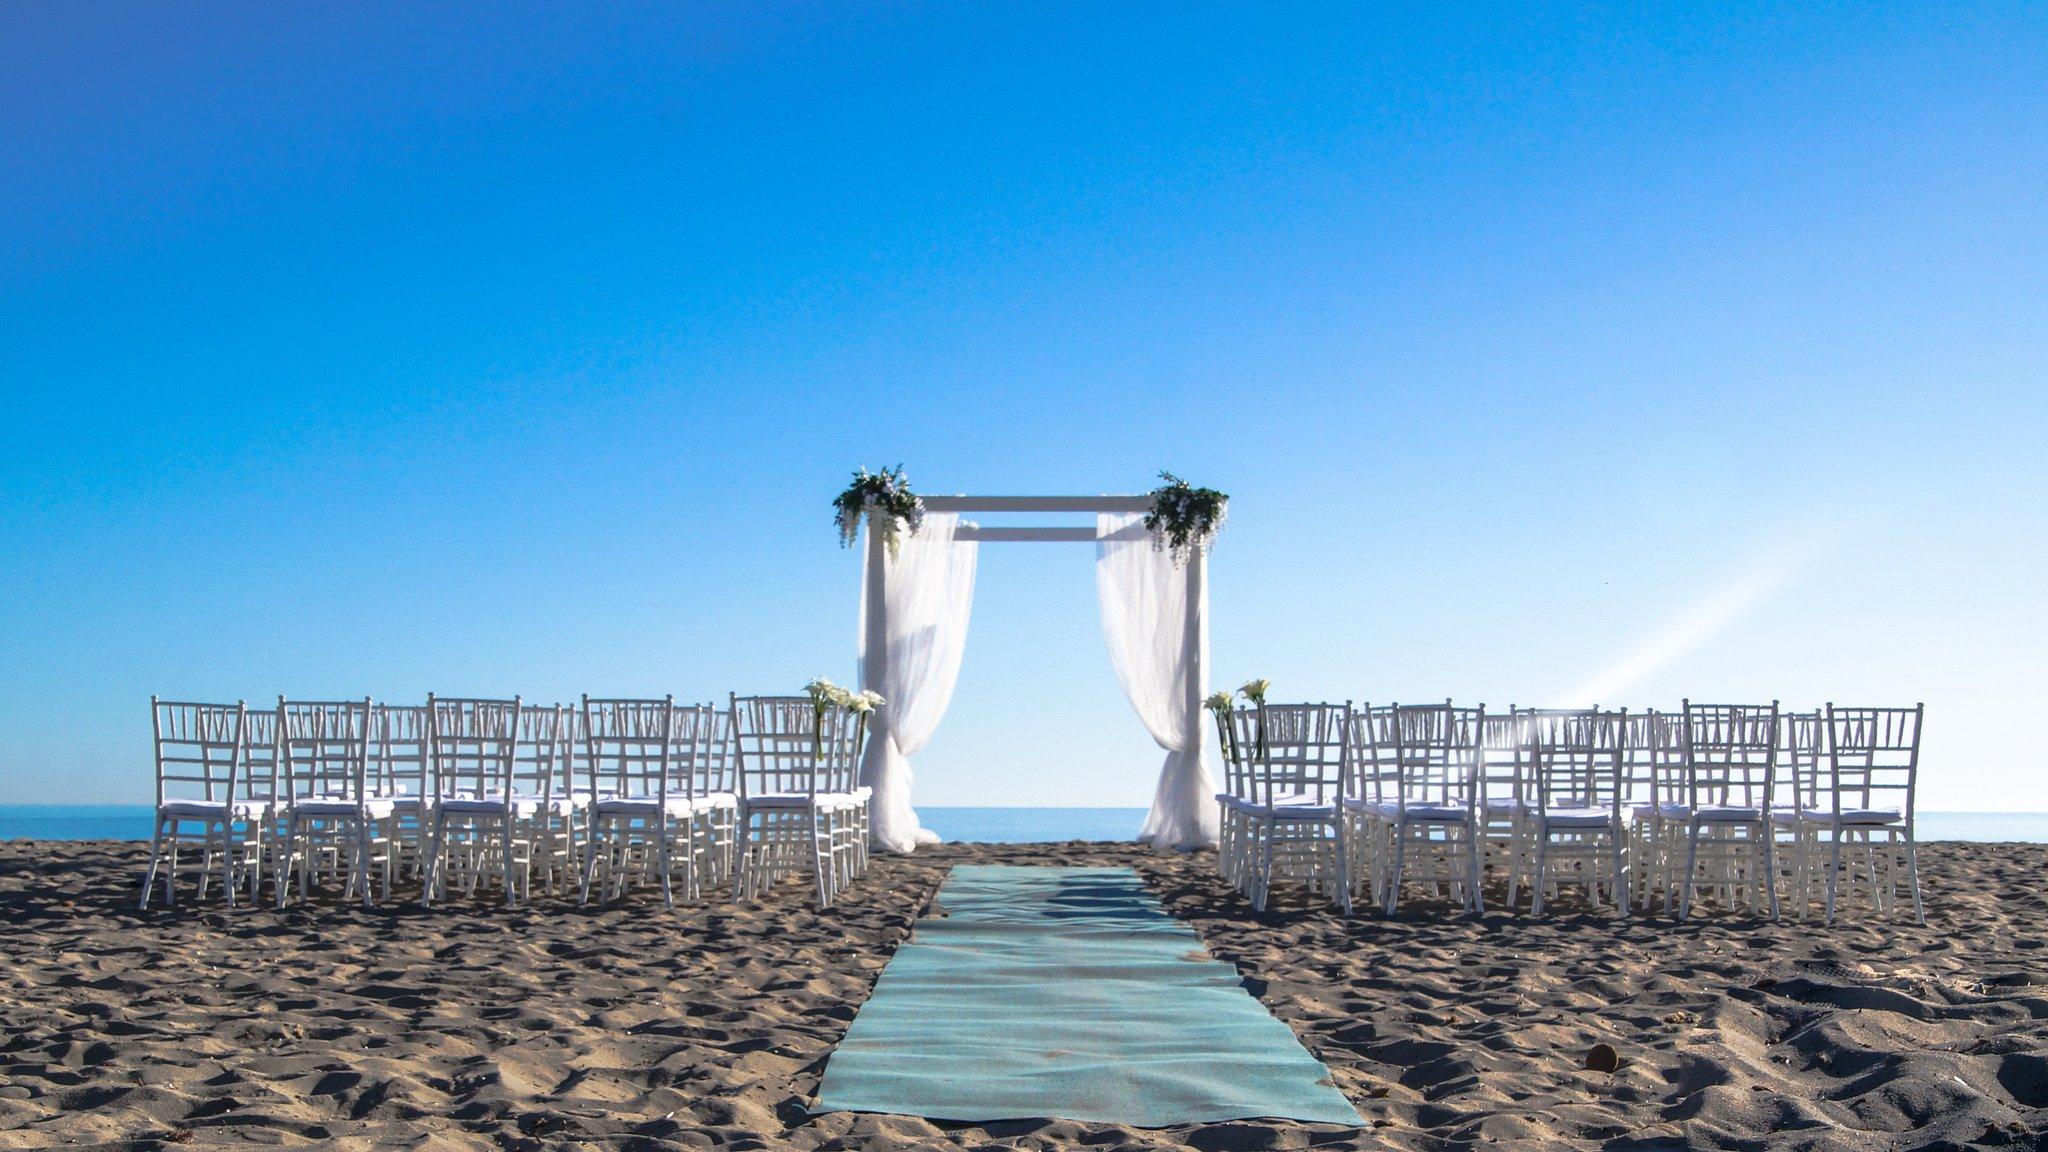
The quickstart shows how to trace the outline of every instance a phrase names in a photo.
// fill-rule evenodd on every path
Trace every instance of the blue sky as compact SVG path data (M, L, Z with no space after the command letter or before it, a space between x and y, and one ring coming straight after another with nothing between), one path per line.
M859 564L834 541L828 503L853 466L904 463L923 492L1140 492L1166 467L1235 497L1212 567L1214 662L1222 684L1262 674L1286 697L1658 704L1694 699L1929 703L1923 807L2048 810L2033 733L2047 652L2048 12L2037 6L1383 9L1348 6L411 6L7 6L0 35L0 801L138 800L148 792L146 697L635 693L791 690L819 671L850 679ZM1159 757L1118 692L1098 631L1088 548L989 546L956 707L917 766L929 802L1145 804Z

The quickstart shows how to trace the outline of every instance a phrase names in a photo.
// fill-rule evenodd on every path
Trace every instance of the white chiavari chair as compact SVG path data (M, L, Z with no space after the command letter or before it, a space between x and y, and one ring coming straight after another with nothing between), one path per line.
M1246 858L1242 886L1257 911L1266 908L1274 879L1297 882L1328 896L1348 912L1353 902L1343 800L1347 782L1351 704L1257 704L1227 712L1231 744L1248 752L1250 793L1238 806Z
M260 903L263 872L267 859L273 858L281 842L280 818L284 810L281 793L278 712L274 708L246 710L245 715L239 810L246 821L246 833L241 839L237 870L246 886L252 905Z
M1486 864L1511 877L1523 863L1528 840L1524 823L1533 805L1532 788L1527 763L1525 712L1512 706L1507 714L1489 714L1485 716L1480 755L1477 815Z
M784 875L805 870L812 871L820 907L827 907L851 879L862 849L854 842L862 835L864 799L851 785L866 733L865 716L843 706L817 706L810 696L730 698L735 762L740 785L735 900L756 897Z
M1210 707L1217 728L1220 753L1224 767L1223 789L1215 794L1219 810L1219 835L1217 861L1219 875L1227 882L1243 891L1243 879L1247 871L1243 857L1247 819L1244 810L1252 798L1250 747L1236 739L1235 709L1230 707Z
M163 876L165 905L173 907L182 846L195 839L199 849L196 894L202 900L217 867L228 906L234 906L237 883L233 865L239 854L237 827L255 814L238 811L237 786L244 753L246 709L241 702L231 705L161 701L152 695L156 804L151 856L140 894L140 907L146 909L158 876Z
M1802 887L1806 879L1801 832L1802 814L1821 806L1822 785L1820 781L1824 720L1821 709L1806 712L1780 711L1779 719L1779 754L1770 817L1775 844L1776 866L1783 872L1794 901L1794 916L1803 920L1808 907Z
M580 874L577 835L578 819L588 804L571 777L573 754L567 738L572 726L568 718L576 710L566 706L522 704L513 767L513 810L525 857L521 877L521 890L529 896L533 877L537 872L543 889L553 893Z
M704 823L707 856L705 885L715 885L730 881L736 864L739 785L736 778L734 735L731 710L711 703L693 706L702 710L701 737L693 739L687 768L691 773L693 798ZM864 872L867 862L867 800L871 792L864 787L853 790L861 802L859 837L861 847L858 866Z
M1380 885L1387 915L1396 912L1402 884L1413 880L1449 889L1467 911L1483 911L1477 812L1478 760L1485 708L1459 708L1448 702L1441 705L1391 707L1392 763L1380 767L1382 795L1371 811L1384 841L1378 852L1383 870Z
M1739 895L1746 895L1752 909L1765 902L1773 919L1779 914L1775 877L1775 843L1770 816L1780 738L1778 705L1701 705L1683 701L1682 742L1687 797L1682 804L1668 805L1661 811L1667 863L1681 860L1678 917L1687 918L1704 869L1706 882L1720 893L1724 905L1732 906ZM1666 904L1668 912L1673 884L1667 879Z
M1355 899L1362 895L1368 903L1377 906L1383 902L1387 855L1391 842L1388 825L1379 817L1380 806L1398 793L1398 779L1394 706L1367 706L1354 709L1348 724L1349 766L1344 798L1348 868Z
M488 875L496 875L509 907L521 899L521 878L530 875L531 847L524 825L533 813L532 803L517 796L514 767L520 758L522 736L534 731L521 725L521 699L459 699L428 696L431 777L435 791L428 822L426 873L422 885L422 903L428 906L455 887L471 896Z
M1818 803L1801 812L1800 893L1803 913L1813 866L1825 868L1825 922L1831 924L1838 909L1838 885L1846 873L1854 889L1858 846L1873 909L1881 913L1896 900L1899 868L1904 867L1916 923L1925 923L1918 873L1914 823L1917 765L1924 706L1842 708L1829 703L1823 710L1824 766Z
M1528 867L1532 914L1541 916L1546 898L1564 883L1576 881L1585 888L1589 904L1597 902L1603 881L1610 897L1625 916L1630 908L1624 859L1626 833L1623 815L1622 753L1627 714L1595 710L1534 710L1517 713L1526 731L1527 763L1534 802L1524 821L1527 848L1517 855ZM1522 867L1519 862L1509 875L1507 902L1513 908ZM1573 870L1559 873L1559 865Z
M280 850L276 870L276 905L284 907L295 869L301 900L305 899L315 869L347 876L344 900L358 894L366 907L373 903L372 870L381 872L381 896L389 898L392 858L389 828L394 809L390 801L375 796L367 773L371 701L291 702L279 697L279 750L284 808Z
M581 726L591 778L591 829L585 852L581 899L587 903L593 884L606 899L618 897L635 877L658 875L665 907L673 907L675 874L680 860L685 896L698 897L712 858L710 808L698 803L694 762L718 736L715 706L677 706L672 699L593 699L583 698Z
M850 799L827 810L828 824L835 857L834 874L840 889L866 871L872 789L859 783L868 717L865 712L853 712L851 733L841 733L841 738L825 742L823 755L829 794Z
M1669 807L1683 808L1687 796L1683 763L1682 717L1653 709L1627 715L1624 721L1622 759L1629 818L1628 839L1629 869L1637 907L1648 908L1671 867L1663 852L1667 839L1662 813Z
M392 803L394 868L399 875L424 880L427 835L434 792L430 778L431 764L428 709L423 705L377 704L371 709L369 765L372 794Z

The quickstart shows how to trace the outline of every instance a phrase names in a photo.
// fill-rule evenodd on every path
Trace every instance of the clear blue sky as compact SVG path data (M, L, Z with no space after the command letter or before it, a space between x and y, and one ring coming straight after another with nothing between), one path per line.
M1270 676L1283 697L1658 704L1697 699L1929 703L1924 807L2048 809L2040 743L2048 553L2048 8L2024 4L1622 10L1139 6L526 6L522 5L7 5L0 23L0 801L140 800L148 789L146 697L635 693L791 690L818 672L851 677L858 560L834 541L828 503L853 466L905 463L924 492L1142 492L1162 466L1233 493L1233 518L1212 562L1217 679ZM1119 695L1097 630L1088 548L988 548L957 705L918 768L929 802L1145 804L1159 757Z

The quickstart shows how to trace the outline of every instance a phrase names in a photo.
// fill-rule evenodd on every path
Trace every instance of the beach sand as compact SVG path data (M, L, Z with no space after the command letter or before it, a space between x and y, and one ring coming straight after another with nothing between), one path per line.
M1258 917L1213 877L1213 857L1158 855L1119 845L952 846L882 859L834 910L819 913L796 882L754 906L712 902L666 912L646 896L588 911L554 898L517 912L486 904L425 911L410 903L368 912L327 902L294 910L132 909L145 847L133 843L0 843L0 1147L256 1143L439 1148L1135 1148L1469 1147L1901 1149L2048 1144L2048 846L1936 844L1922 848L1930 925L1863 920L1831 928L1710 913L1689 924L1581 913L1463 918L1418 904L1397 919L1344 919L1292 895ZM1146 1131L1045 1119L967 1127L896 1116L806 1113L825 1058L952 863L1131 864L1331 1070L1371 1127L1349 1131L1256 1121ZM1612 1074L1582 1066L1593 1044L1612 1044L1622 1063Z

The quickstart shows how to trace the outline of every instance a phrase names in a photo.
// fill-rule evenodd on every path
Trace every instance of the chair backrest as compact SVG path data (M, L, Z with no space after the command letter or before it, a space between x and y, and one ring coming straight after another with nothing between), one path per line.
M368 793L367 759L371 703L370 699L321 702L288 701L281 696L278 703L279 755L286 797L295 798L319 797L360 803Z
M1824 709L1828 770L1832 807L1825 806L1833 815L1850 808L1879 809L1890 806L1898 807L1909 830L1912 826L1917 779L1917 763L1925 704L1906 707L1842 708L1829 703Z
M741 787L737 779L736 752L736 737L731 709L708 702L702 706L711 709L714 720L714 742L704 764L700 793L719 793L737 795Z
M220 704L163 701L151 696L157 805L171 799L224 802L234 798L244 754L246 709L244 703Z
M1399 762L1395 729L1395 705L1373 706L1369 704L1352 710L1347 741L1350 746L1347 798L1373 803L1393 800L1399 789Z
M521 703L513 760L512 791L517 795L552 800L568 796L572 789L567 764L569 753L564 734L564 715L569 710L560 705L542 705Z
M857 772L866 726L863 716L840 706L817 707L810 696L737 697L729 697L735 766L743 797L782 793L810 796L849 789Z
M1508 714L1486 714L1482 727L1479 763L1479 798L1481 802L1497 800L1516 800L1533 803L1533 786L1528 767L1528 724L1524 718L1532 712L1512 706Z
M676 777L688 795L694 797L719 792L736 792L731 782L732 726L729 710L710 703L677 706L673 734Z
M1594 709L1530 710L1519 713L1528 727L1528 759L1537 810L1543 814L1562 809L1595 809L1609 812L1614 820L1619 821L1623 791L1622 754L1626 724L1625 713Z
M1682 716L1654 709L1641 712L1627 713L1622 718L1621 749L1623 785L1626 802L1650 805L1684 804L1688 795L1684 768Z
M1448 701L1440 705L1393 706L1393 733L1397 792L1391 799L1404 807L1413 804L1436 804L1471 809L1475 803L1481 739L1485 718L1484 706L1460 709Z
M1687 789L1686 804L1691 807L1726 806L1768 809L1772 800L1780 737L1778 704L1760 705L1706 705L1683 701L1683 750Z
M438 797L505 798L513 792L514 765L518 751L522 702L518 697L507 699L444 698L428 696L431 778Z
M1774 797L1773 806L1803 811L1823 807L1821 769L1825 736L1825 720L1822 708L1806 712L1780 712L1780 765L1778 773L1778 795Z
M1343 797L1350 757L1348 725L1351 703L1324 703L1266 704L1243 709L1249 730L1232 734L1248 754L1250 802L1266 806L1289 800L1312 804L1335 804Z
M383 797L424 796L432 793L429 779L431 759L429 709L424 705L379 704L372 710L369 755L371 787L374 794Z
M266 802L274 800L280 796L280 735L279 714L275 708L246 710L243 737L243 751L238 792L241 799L253 802Z
M674 731L677 709L671 696L660 699L594 698L583 696L581 731L590 790L594 795L641 800L662 800L689 795L676 778L672 762L675 752Z

